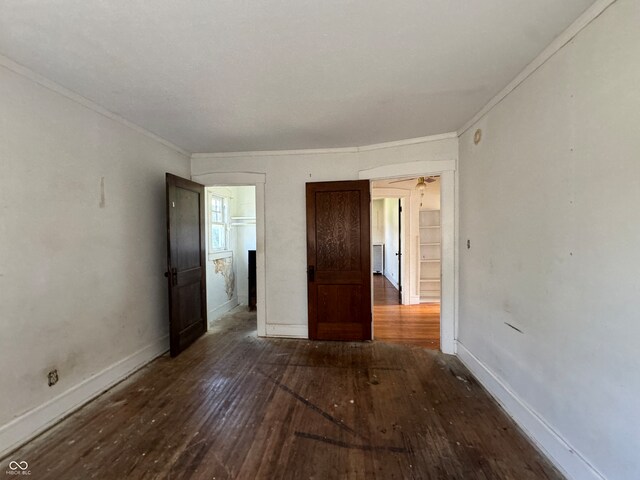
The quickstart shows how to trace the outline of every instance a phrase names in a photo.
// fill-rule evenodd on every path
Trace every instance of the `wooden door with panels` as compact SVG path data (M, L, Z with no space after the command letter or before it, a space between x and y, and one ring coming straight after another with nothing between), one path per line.
M176 356L207 331L205 221L205 186L167 173L166 178L168 269L164 276L168 277L170 321L170 356Z
M371 302L370 193L369 180L356 181L306 183L308 290L309 338L315 340L371 340L372 309Z

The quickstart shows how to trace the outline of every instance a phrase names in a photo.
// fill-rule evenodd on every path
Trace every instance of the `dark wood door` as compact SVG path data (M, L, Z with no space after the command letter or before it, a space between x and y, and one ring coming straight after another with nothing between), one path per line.
M370 197L369 180L357 181L306 183L308 282L309 339L317 340L371 340L371 278L370 255Z
M205 236L205 193L204 186L168 173L166 173L167 205L168 270L167 274L169 287L170 329L170 348L171 356L177 355L207 331Z

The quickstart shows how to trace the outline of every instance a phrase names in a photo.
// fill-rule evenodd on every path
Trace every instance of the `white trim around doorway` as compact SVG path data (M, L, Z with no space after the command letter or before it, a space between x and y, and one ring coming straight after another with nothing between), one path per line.
M446 354L456 354L457 308L457 240L456 217L457 206L456 199L456 158L451 160L421 161L382 166L359 171L359 179L377 180L418 176L439 175L441 179L441 207L442 245L441 316L440 323L441 351Z

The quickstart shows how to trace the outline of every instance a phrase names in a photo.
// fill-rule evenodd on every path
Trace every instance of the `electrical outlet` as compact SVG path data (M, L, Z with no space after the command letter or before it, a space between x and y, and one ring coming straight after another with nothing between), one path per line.
M57 369L54 369L48 373L48 386L52 386L56 384L57 383L59 378Z

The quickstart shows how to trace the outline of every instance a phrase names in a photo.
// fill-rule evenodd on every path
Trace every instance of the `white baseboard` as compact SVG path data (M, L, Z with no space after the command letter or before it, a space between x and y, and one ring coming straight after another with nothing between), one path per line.
M268 337L276 337L299 338L308 338L308 325L276 324L266 324L266 333Z
M386 273L387 272L383 273L384 277L393 285L395 289L398 289L398 285L396 281L395 281L391 278L389 276L388 277Z
M496 400L513 420L518 424L533 442L567 478L578 480L605 480L605 477L601 474L579 453L544 419L511 390L509 386L494 373L461 343L457 341L457 356L483 386Z
M7 424L0 427L0 459L35 437L99 395L124 379L154 359L166 352L169 348L168 335L157 340L152 344L119 361L67 390L56 397L16 418Z
M223 304L215 308L208 311L207 316L207 320L209 324L210 324L237 306L238 306L238 299L235 297Z

